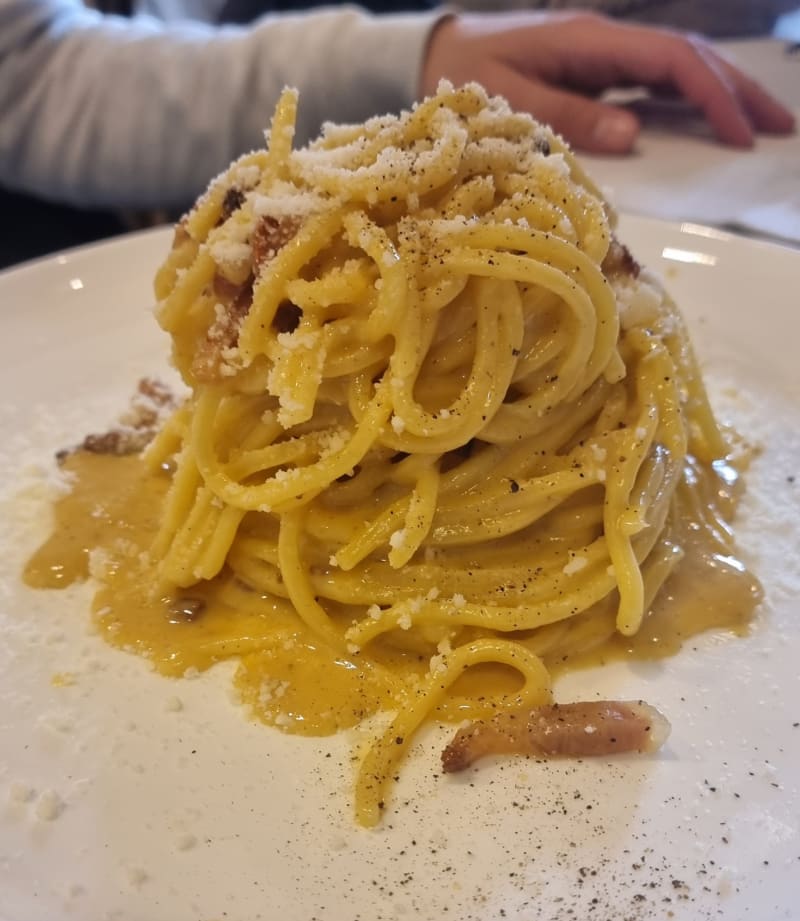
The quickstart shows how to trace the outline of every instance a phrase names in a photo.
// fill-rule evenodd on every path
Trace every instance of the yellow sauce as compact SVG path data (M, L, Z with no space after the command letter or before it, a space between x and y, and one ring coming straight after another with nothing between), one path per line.
M35 588L61 588L95 574L101 583L93 602L93 617L103 637L112 645L147 657L162 675L181 676L231 658L240 662L234 681L243 700L260 719L292 732L321 736L354 725L375 712L400 705L391 659L401 657L411 680L427 671L428 661L415 662L414 654L379 647L371 663L358 656L346 656L326 646L302 627L287 601L259 596L225 576L172 596L153 583L155 568L147 558L169 482L167 472L149 472L138 456L121 457L78 452L64 459L64 468L73 478L72 490L56 501L54 531L25 567L24 582ZM675 653L688 638L712 627L744 632L762 595L758 582L738 561L720 555L705 542L704 534L687 515L677 536L687 554L662 588L640 631L633 638L614 634L600 646L566 659L545 657L549 667L560 670L598 664L622 657L653 658ZM481 692L513 693L519 678L506 669L482 667L462 677L453 691L464 693L480 684ZM713 491L718 502L724 479L710 475L703 487Z
M369 715L394 704L393 698L379 666L349 661L326 647L299 626L291 608L284 600L263 598L222 578L197 586L176 597L160 591L145 553L158 527L158 518L170 479L165 472L149 472L138 456L117 456L79 452L66 457L62 467L72 478L72 489L55 503L54 532L27 563L22 578L33 588L62 588L95 574L101 581L93 602L93 617L102 635L111 645L146 656L163 675L180 676L234 657L241 662L234 681L242 697L262 720L293 732L322 736L356 724ZM244 605L235 603L246 594Z

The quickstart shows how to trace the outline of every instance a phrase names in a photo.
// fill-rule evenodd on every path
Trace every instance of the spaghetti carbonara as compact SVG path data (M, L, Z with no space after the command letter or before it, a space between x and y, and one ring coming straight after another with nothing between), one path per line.
M158 320L172 337L175 362L191 392L151 443L145 459L153 471L168 469L170 477L153 544L132 558L171 606L199 624L210 597L227 610L208 661L237 655L241 693L263 718L290 730L309 731L274 706L324 660L345 667L348 693L361 701L349 719L335 713L339 684L322 689L314 705L332 730L378 712L389 713L361 762L356 787L356 815L365 826L378 822L389 782L416 729L427 720L458 721L551 702L550 664L600 644L613 634L636 635L657 593L682 556L679 521L690 517L722 553L731 543L707 480L728 449L712 416L682 320L668 296L615 239L610 211L559 136L477 87L445 85L410 112L353 126L326 126L320 139L301 150L292 147L296 93L282 94L264 150L243 157L218 178L177 228L173 249L157 276Z

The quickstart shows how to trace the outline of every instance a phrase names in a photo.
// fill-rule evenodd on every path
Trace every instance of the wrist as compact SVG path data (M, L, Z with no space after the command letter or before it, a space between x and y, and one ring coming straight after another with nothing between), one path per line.
M451 37L457 26L458 18L454 12L445 12L433 25L428 36L423 55L419 79L419 96L424 97L434 93L440 80L447 75L448 48L451 44Z

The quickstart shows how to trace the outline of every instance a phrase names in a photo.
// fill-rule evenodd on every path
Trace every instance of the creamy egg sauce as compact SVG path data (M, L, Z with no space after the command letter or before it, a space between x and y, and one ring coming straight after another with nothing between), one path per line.
M265 722L300 734L323 735L354 725L375 712L401 706L404 695L429 668L428 658L376 641L370 646L370 659L332 650L302 627L286 599L260 596L226 575L176 594L160 591L147 551L153 540L170 480L168 471L148 471L138 455L120 457L79 451L62 460L72 488L56 501L53 533L28 561L23 580L33 588L61 588L95 575L100 583L93 602L93 617L102 636L113 646L146 656L160 673L175 677L204 670L217 662L233 658L240 662L234 680L244 702ZM595 665L619 658L657 658L675 653L688 638L713 627L745 633L762 594L758 582L736 558L720 554L689 515L683 518L676 538L686 554L662 588L636 636L613 635L594 647L569 656L544 654L546 664L555 671ZM514 693L519 677L503 667L480 666L467 673L453 690L455 694L483 696ZM702 488L717 503L735 503L734 474L726 468L705 473ZM451 705L449 718L477 718L484 714Z

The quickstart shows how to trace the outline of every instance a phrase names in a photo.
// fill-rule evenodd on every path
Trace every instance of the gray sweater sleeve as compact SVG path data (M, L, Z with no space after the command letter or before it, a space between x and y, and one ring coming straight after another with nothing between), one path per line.
M359 121L370 115L408 106L415 97L424 48L436 15L371 16L351 6L288 16L266 16L251 28L219 27L187 22L167 24L142 15L131 20L102 15L73 0L0 0L0 186L80 205L147 208L183 206L192 201L212 177L239 154L260 145L279 92L287 84L301 90L298 137L301 142L316 133L322 121Z

